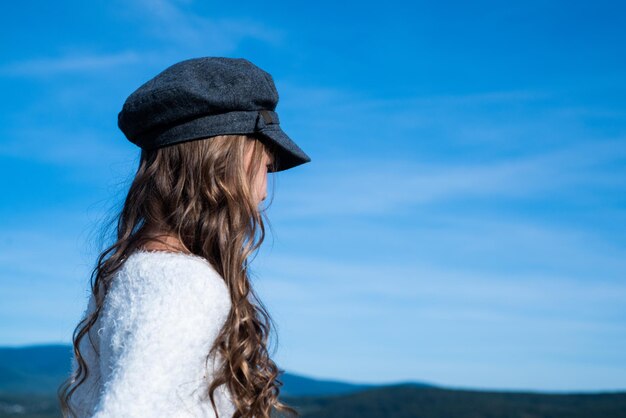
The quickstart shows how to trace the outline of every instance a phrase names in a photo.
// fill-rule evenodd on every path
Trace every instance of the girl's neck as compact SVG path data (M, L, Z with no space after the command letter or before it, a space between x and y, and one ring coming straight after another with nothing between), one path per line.
M174 251L187 252L181 242L178 238L168 234L160 234L155 236L159 241L153 239L149 240L138 248L141 249L151 251Z

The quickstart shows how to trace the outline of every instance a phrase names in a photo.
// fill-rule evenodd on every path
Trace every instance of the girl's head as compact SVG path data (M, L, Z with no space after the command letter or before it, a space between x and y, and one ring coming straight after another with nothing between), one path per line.
M211 222L220 211L227 211L228 217L219 219L225 223L214 232L231 231L236 227L263 227L261 203L267 199L268 171L273 172L275 160L275 147L250 135L219 135L209 138L179 143L151 151L142 150L138 169L129 191L126 204L133 204L137 213L132 216L143 218L145 238L151 238L151 232L168 233L178 236L189 252L200 252L209 235L197 226ZM256 222L251 225L248 220Z
M96 311L80 323L74 332L73 345L79 370L60 387L59 395L64 413L74 413L67 409L68 401L77 386L84 382L89 371L79 351L80 341L96 321L115 272L131 252L149 241L159 241L163 234L177 238L187 252L206 258L224 279L230 291L232 306L228 319L207 356L217 352L224 360L207 391L210 401L214 403L214 392L219 385L227 384L237 408L236 417L269 417L272 410L287 411L297 415L296 411L278 400L281 383L278 378L281 371L270 358L268 343L272 320L250 285L248 267L250 256L259 248L265 237L265 210L260 204L267 199L267 173L275 171L275 150L272 145L253 136L233 134L183 142L152 150L142 150L138 167L121 208L109 225L115 225L114 243L102 252L92 273L91 289L96 303Z

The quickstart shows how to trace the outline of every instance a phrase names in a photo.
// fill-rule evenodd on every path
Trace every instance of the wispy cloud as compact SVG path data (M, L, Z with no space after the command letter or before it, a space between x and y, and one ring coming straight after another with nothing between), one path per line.
M617 317L610 318L612 308L619 308L626 300L626 283L607 280L577 280L557 274L519 272L511 271L506 276L467 268L461 269L412 260L392 263L339 261L318 257L289 255L273 257L271 263L265 270L267 274L258 284L268 296L292 307L299 306L331 317L336 313L347 310L368 316L383 314L386 309L389 314L397 315L397 310L410 309L418 316L424 309L432 314L436 308L442 309L437 314L449 317L456 308L461 312L472 310L477 313L491 311L495 320L500 314L539 319L556 315L565 321L576 311L576 318L582 321L602 320L612 320L614 325L619 325L621 318ZM320 309L312 299L320 299L317 303L325 303L324 309Z
M626 156L626 140L604 140L577 144L557 150L516 157L497 157L482 162L418 162L406 159L391 160L378 157L317 161L316 175L299 179L302 187L280 196L287 206L286 212L303 216L359 214L363 215L396 212L415 206L450 200L458 200L471 198L508 199L532 198L575 187L603 186L618 190L626 188L625 174L611 168L611 163L622 161Z
M281 94L279 109L284 127L312 151L341 153L345 156L364 154L375 148L380 148L379 156L387 156L395 152L413 157L462 156L508 155L513 156L568 147L575 143L620 138L620 131L596 130L594 126L620 126L626 113L626 108L572 99L567 91L522 89L514 90L468 92L382 97L360 91L330 87L300 85L278 79L277 83ZM330 136L337 139L326 140Z
M282 30L262 24L249 18L211 18L202 16L186 10L187 5L165 0L136 0L132 2L123 2L122 6L115 4L128 19L137 19L136 24L162 43L158 48L152 47L140 52L131 50L109 53L96 53L88 51L75 51L56 56L40 57L8 63L0 67L0 76L21 77L37 77L77 73L94 73L134 64L158 63L163 65L174 60L174 55L192 55L201 51L205 54L222 54L234 51L244 39L252 39L272 45L278 45L283 42L286 36ZM71 46L65 46L66 50L76 49ZM175 48L162 48L168 45Z
M0 143L0 156L5 156L41 162L63 167L67 170L68 174L73 170L80 173L79 177L84 181L98 183L103 179L114 175L120 175L120 172L110 171L115 167L125 166L121 170L126 173L129 164L133 163L137 153L132 151L133 145L124 140L118 140L99 132L81 127L73 131L57 127L49 127L41 126L9 131Z
M503 105L518 103L532 103L555 99L555 93L547 90L532 90L528 89L514 90L497 90L468 93L434 93L404 97L374 97L359 91L353 91L343 88L306 85L302 85L289 81L280 81L282 95L289 101L288 108L295 107L299 109L315 109L322 105L329 106L332 111L352 110L357 112L370 111L399 110L403 109L409 111L421 106L457 106L466 105L477 106L498 104Z
M274 45L282 43L287 35L283 31L275 27L271 27L249 18L218 18L202 16L190 10L191 2L177 2L169 0L134 0L123 2L120 13L127 18L132 19L150 35L168 44L174 44L183 48L188 53L198 50L207 51L214 53L224 53L234 51L243 39L252 39ZM138 15L142 19L135 19Z
M305 346L321 356L307 357L306 361L293 359L299 370L319 375L333 376L346 373L356 379L373 381L389 374L387 370L374 371L370 368L357 372L361 363L376 356L384 356L388 369L405 365L408 375L442 383L450 380L450 371L436 362L451 358L471 366L465 379L455 375L455 384L492 385L493 376L488 376L490 359L509 372L500 384L510 387L563 388L563 383L546 381L543 374L528 376L520 374L519 365L506 359L519 358L545 371L562 368L569 360L585 358L585 349L594 341L614 341L617 345L595 349L616 364L623 364L624 356L617 346L623 342L626 289L625 283L596 280L578 281L559 274L512 272L505 276L467 268L463 269L408 260L385 263L361 260L357 262L310 256L292 256L275 257L256 286L270 304L283 332L289 333L292 343L286 350L286 358L290 361L290 349L296 352ZM590 383L579 373L572 378L571 387L586 388ZM332 364L325 364L323 357L329 355L328 340L333 340ZM385 340L384 348L372 345L374 340ZM617 386L621 380L616 374L610 375Z
M42 76L72 73L97 72L106 70L138 62L142 59L142 55L133 51L126 51L110 54L85 54L75 53L59 57L54 57L38 58L6 64L0 68L0 75L11 76Z

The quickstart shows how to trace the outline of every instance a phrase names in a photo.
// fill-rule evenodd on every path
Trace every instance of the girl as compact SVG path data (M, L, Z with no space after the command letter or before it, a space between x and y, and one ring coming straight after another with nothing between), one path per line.
M258 208L267 196L267 173L283 171L311 160L280 128L275 108L279 98L271 75L243 58L201 57L176 63L145 83L128 97L118 117L118 125L129 140L141 148L139 166L117 219L117 240L100 255L92 274L91 293L88 306L73 335L72 375L60 386L58 394L64 417L122 418L179 417L269 417L273 409L298 414L296 410L278 401L281 371L270 358L267 348L271 318L249 284L248 258L265 240L264 211Z

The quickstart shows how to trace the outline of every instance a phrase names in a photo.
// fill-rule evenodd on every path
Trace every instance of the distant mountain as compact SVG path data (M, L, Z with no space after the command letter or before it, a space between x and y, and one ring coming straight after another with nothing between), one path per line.
M31 393L48 394L55 391L63 380L69 375L71 365L72 345L56 344L58 345L40 345L17 347L0 347L0 392L17 394L24 393ZM357 384L333 380L326 380L314 379L290 373L281 374L281 380L284 384L281 388L281 396L320 396L351 393L382 386L373 384ZM411 383L420 387L434 387L423 383Z
M412 385L394 385L381 388L367 389L362 392L338 395L307 397L281 397L282 400L300 412L300 418L511 418L626 418L626 393L572 394L546 394L524 393L487 392L419 387ZM46 395L21 395L0 393L0 418L61 418L58 401L53 393Z
M71 345L39 345L19 347L0 347L0 391L14 393L36 393L47 394L55 392L62 380L66 378L70 371L71 363Z
M532 418L626 418L626 392L598 393L547 394L528 392L508 392L447 389L421 383L406 383L387 385L373 385L353 384L339 381L311 379L287 373L282 376L281 400L299 410L301 418ZM71 357L71 345L42 345L13 348L7 347L0 348L0 418L60 418L56 389L69 372Z
M403 384L369 389L356 393L322 397L286 397L281 399L301 412L301 418L483 418L626 418L626 392L587 394L551 394L461 390L421 387Z
M280 379L284 384L280 391L281 396L320 396L346 394L351 393L358 392L363 390L387 386L378 384L357 384L344 382L333 380L319 380L293 374L285 373ZM434 387L436 386L423 383L410 382L406 383L415 387Z

